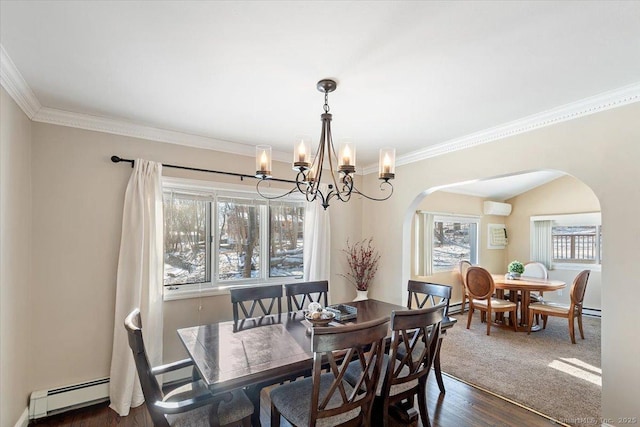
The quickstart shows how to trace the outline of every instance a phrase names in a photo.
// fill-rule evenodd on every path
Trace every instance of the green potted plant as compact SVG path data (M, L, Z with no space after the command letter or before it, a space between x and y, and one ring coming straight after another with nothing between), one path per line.
M524 265L520 262L516 260L513 261L508 264L508 272L511 277L511 278L516 279L520 278L521 274L524 273Z

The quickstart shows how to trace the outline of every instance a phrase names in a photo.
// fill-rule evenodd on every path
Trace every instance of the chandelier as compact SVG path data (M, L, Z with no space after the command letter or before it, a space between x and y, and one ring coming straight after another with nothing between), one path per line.
M332 198L344 202L348 202L353 194L358 194L370 200L381 201L389 199L393 193L393 186L389 181L395 177L395 148L380 148L378 177L381 181L380 189L383 193L388 186L390 190L386 196L377 198L366 195L356 188L354 184L355 165L356 156L355 145L348 139L341 140L340 148L337 155L334 146L331 130L332 114L329 113L328 94L336 89L337 83L333 80L325 79L317 82L317 89L325 94L324 111L321 115L322 127L320 139L317 149L312 155L310 137L300 137L296 139L294 146L293 171L297 171L294 188L279 196L266 196L260 190L261 184L272 178L271 173L272 148L267 145L260 145L256 147L256 176L259 180L256 186L257 192L266 199L273 199L283 197L297 190L304 195L309 203L318 200L326 211ZM326 183L327 187L323 190L320 185ZM323 171L329 175L323 177Z

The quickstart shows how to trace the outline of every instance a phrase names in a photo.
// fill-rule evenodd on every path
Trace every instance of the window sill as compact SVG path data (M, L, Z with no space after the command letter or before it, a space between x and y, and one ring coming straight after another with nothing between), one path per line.
M588 269L589 270L599 272L601 271L601 264L576 263L554 263L549 271L557 270L580 271Z
M209 284L204 285L183 285L174 287L174 289L169 289L169 287L164 288L163 297L164 301L180 300L184 299L215 296L228 295L229 293L229 287L215 287Z
M175 286L173 290L166 286L163 290L163 301L169 301L196 298L229 295L229 289L233 287L254 287L276 285L283 285L287 283L302 282L303 278L289 277L284 278L273 279L258 283L254 282L240 282L231 284L217 285L217 286L210 283L183 285Z

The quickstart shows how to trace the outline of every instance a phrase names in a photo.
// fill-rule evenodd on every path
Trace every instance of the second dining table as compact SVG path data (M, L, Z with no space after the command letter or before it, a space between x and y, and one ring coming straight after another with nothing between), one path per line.
M241 326L232 321L184 328L178 330L178 334L194 364L201 378L213 393L224 392L244 387L255 406L251 425L260 426L260 389L267 384L274 384L309 372L313 364L313 354L311 350L311 338L306 331L310 326L302 311L272 315L257 319L245 319ZM347 303L357 309L357 317L344 323L359 323L390 316L393 310L407 310L406 307L372 299Z
M518 329L523 331L527 329L529 321L529 315L528 310L531 292L547 292L560 290L566 287L566 283L558 280L549 280L525 277L521 277L517 279L510 279L502 274L491 274L495 284L496 293L498 297L502 296L505 290L510 290L512 293L511 299L517 303L516 295L519 294L520 304L520 317ZM539 325L533 325L531 331L536 331L540 329Z

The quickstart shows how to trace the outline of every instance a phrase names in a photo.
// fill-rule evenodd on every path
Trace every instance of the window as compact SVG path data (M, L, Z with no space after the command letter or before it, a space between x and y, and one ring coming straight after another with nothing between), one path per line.
M438 214L419 212L417 216L416 229L416 275L428 275L439 272L456 270L460 260L468 260L473 264L478 264L478 234L479 218L462 216Z
M165 185L164 202L165 237L164 246L164 285L174 290L185 285L197 285L200 290L203 285L212 288L243 283L256 283L285 278L301 278L303 274L303 244L304 202L292 198L288 200L267 200L249 193L233 193L226 191L205 188L201 186L177 185Z
M600 213L587 213L583 214L572 214L531 217L531 246L532 250L531 259L545 263L549 268L580 268L580 265L587 264L594 266L600 266L602 258L602 230Z
M553 262L558 263L601 263L601 226L574 226L553 225L552 230Z

